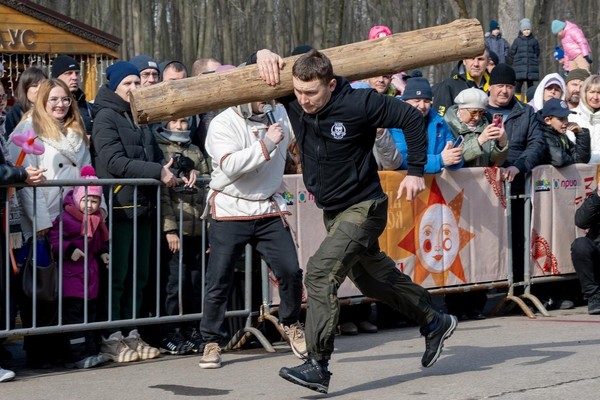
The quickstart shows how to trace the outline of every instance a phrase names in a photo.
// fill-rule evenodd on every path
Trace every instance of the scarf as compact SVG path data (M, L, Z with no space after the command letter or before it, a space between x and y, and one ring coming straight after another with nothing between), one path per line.
M88 214L87 229L87 234L85 231L85 225L84 220L85 214L80 211L74 204L69 204L65 205L65 211L66 211L75 218L80 221L82 221L81 228L81 235L86 236L91 239L97 230L99 229L101 237L103 242L108 241L109 237L108 230L105 223L100 210L93 214Z

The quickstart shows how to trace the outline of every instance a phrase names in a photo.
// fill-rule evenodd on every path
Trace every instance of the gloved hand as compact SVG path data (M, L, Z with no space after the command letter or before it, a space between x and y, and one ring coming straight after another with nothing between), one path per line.
M592 59L589 55L585 56L584 55L584 59L590 64L592 64L593 60Z
M77 261L82 257L84 256L84 252L81 250L77 248L72 252L71 259L76 262Z

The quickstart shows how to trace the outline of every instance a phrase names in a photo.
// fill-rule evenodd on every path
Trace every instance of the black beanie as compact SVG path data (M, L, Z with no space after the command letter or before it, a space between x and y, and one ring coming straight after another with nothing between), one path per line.
M80 67L79 63L71 57L66 55L60 55L53 61L51 70L51 74L52 78L57 78L64 73L68 71L75 70L79 71Z
M516 82L516 76L513 68L506 64L503 63L496 65L490 74L490 78L489 85L502 84L509 84L515 86Z

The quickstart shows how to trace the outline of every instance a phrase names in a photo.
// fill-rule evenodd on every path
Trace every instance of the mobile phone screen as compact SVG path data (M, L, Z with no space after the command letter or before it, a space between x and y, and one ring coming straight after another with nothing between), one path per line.
M453 146L454 148L461 147L463 143L464 139L464 137L462 136L458 136L455 140L453 144Z
M503 118L502 114L494 114L492 119L492 123L497 127L501 128L503 125Z

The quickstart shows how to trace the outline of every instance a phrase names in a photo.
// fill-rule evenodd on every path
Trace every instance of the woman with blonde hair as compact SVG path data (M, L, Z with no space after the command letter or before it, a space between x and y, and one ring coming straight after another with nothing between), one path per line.
M583 83L580 90L580 101L578 106L572 110L576 114L570 114L568 118L569 122L578 124L582 128L588 129L591 137L591 158L589 163L600 163L600 75L590 75ZM567 135L571 141L575 142L575 135L569 125L567 128Z
M81 166L92 164L89 148L89 140L85 132L77 105L74 101L65 83L57 79L50 79L42 82L33 108L25 114L23 119L11 134L9 141L9 148L13 160L17 160L22 149L11 140L15 135L33 131L46 150L40 155L26 154L23 163L25 167L29 165L46 170L45 176L48 180L57 179L79 179ZM36 217L37 215L37 236L44 235L52 225L53 221L60 212L60 187L44 187L37 190ZM22 208L21 225L26 238L33 236L33 199L34 191L30 188L23 188L19 193ZM69 190L65 187L64 194Z
M8 144L12 159L17 160L22 150L14 141L15 135L25 135L31 131L37 136L35 140L44 145L44 152L40 155L26 154L22 165L36 167L45 171L45 175L48 180L63 180L80 179L80 168L91 163L91 157L89 149L89 141L84 129L78 107L65 83L57 79L48 79L40 83L37 97L32 108L26 114L10 136ZM26 187L18 191L21 208L21 228L26 239L37 236L42 237L46 235L60 211L61 199L71 188L47 187L36 188ZM48 368L62 355L58 353L60 337L56 335L25 336L24 346L27 366L33 368ZM57 307L55 303L37 301L37 326L46 326L56 324ZM24 326L30 326L32 319L31 312L32 308L31 301L23 296L21 303L21 316ZM34 215L36 219L36 232L33 232Z

